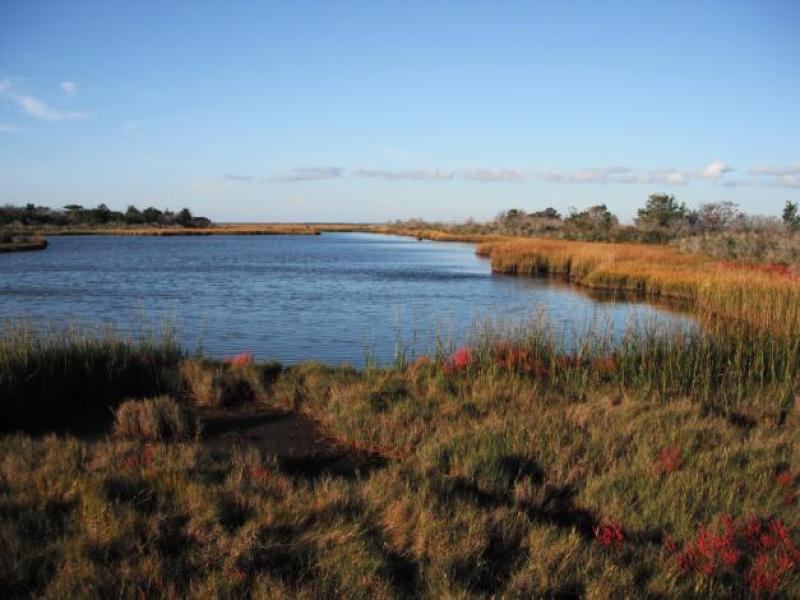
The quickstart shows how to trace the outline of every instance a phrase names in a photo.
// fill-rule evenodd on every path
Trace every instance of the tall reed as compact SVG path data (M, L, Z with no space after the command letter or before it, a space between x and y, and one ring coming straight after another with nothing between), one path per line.
M171 391L175 385L178 364L183 352L171 330L143 333L136 337L119 337L108 331L88 329L75 326L64 328L39 328L29 323L8 323L0 333L0 430L59 424L71 420L78 420L92 414L102 414L124 398L151 396Z

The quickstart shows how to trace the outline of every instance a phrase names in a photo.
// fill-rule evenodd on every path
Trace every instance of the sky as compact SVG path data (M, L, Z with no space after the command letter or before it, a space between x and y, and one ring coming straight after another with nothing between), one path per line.
M786 199L800 200L800 4L797 0L621 2L413 2L153 2L0 0L0 203L126 207L130 203L176 209L186 206L217 221L373 222L416 217L448 221L492 219L502 209L582 208L603 202L628 223L650 193L670 193L693 208L703 202L732 201L751 214L779 215Z

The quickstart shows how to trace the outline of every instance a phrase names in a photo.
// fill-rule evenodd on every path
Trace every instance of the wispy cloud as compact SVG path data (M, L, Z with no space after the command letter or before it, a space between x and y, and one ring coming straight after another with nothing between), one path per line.
M665 168L644 170L623 166L600 167L561 171L550 169L543 170L538 172L540 179L554 183L589 183L593 184L604 183L686 185L693 179L702 179L712 181L720 181L725 174L734 170L722 161L716 161L696 171L690 171L673 168Z
M351 173L357 177L390 180L432 181L437 180L449 180L454 178L455 174L453 171L436 169L402 170L389 170L362 168L357 168Z
M17 104L30 116L41 120L54 121L64 121L85 119L89 117L88 113L81 111L67 111L58 109L50 106L42 100L26 94L18 90L7 80L0 80L0 95Z
M0 133L19 133L23 131L23 129L13 125L4 124L0 124Z
M748 173L755 176L775 176L796 175L800 174L800 164L796 165L784 166L777 167L775 166L762 166L749 170Z
M63 81L60 83L60 87L66 96L72 97L77 91L77 87L78 87L76 83L72 81Z
M529 177L527 171L520 169L502 169L480 168L467 168L458 171L458 177L462 179L473 181L494 182L510 182L515 183L527 181Z
M764 183L763 185L777 187L800 188L800 164L784 166L762 166L749 170L748 173Z
M724 175L733 171L733 169L723 161L715 161L707 166L699 172L699 176L706 179L719 180Z
M336 179L345 174L345 169L338 167L301 167L293 169L290 173L270 177L270 181L277 182L292 182L315 181Z
M607 183L612 182L627 183L631 183L635 182L635 174L633 170L627 167L617 166L612 166L608 167L601 167L562 171L551 169L545 169L537 172L538 177L545 181L553 183Z
M248 175L233 173L224 173L221 177L226 180L241 183L247 183L260 182L261 180L255 177Z

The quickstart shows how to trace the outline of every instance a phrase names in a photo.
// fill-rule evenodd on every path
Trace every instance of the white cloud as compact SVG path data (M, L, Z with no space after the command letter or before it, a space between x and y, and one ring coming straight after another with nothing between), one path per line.
M77 89L77 84L72 81L63 81L60 83L60 87L65 94L70 97L76 93Z
M800 164L795 165L781 166L763 166L752 169L747 172L755 177L764 185L775 187L783 187L796 188L800 187Z
M353 170L353 175L358 177L373 178L388 180L402 180L423 181L428 180L432 181L439 180L449 180L454 178L455 173L452 171L436 169L404 170L399 171L361 168Z
M795 175L800 174L800 164L798 165L793 165L780 167L770 166L762 166L749 170L748 173L755 176L777 176L777 177L789 175Z
M90 114L80 111L66 111L51 107L43 101L32 96L23 93L14 88L8 80L0 80L0 94L20 106L31 117L43 120L54 121L58 121L79 120L88 118Z
M781 187L785 187L800 188L800 174L796 173L794 174L788 174L782 175L775 180L774 184Z
M723 162L719 161L710 164L704 168L695 172L672 168L641 170L623 166L601 167L562 171L548 169L537 172L542 180L554 183L585 183L650 184L685 185L695 178L719 181L722 175L733 170Z
M734 171L724 161L717 161L710 164L700 171L699 176L706 179L718 180L720 178L725 174Z
M23 131L23 129L13 125L4 124L0 124L0 133L19 133Z
M545 169L538 172L538 176L545 181L553 183L607 183L611 182L624 183L631 183L635 182L635 174L633 170L627 167L615 166L609 167L587 168L568 171L561 171L550 169Z
M290 173L282 175L274 176L269 181L278 182L291 182L316 181L334 179L341 177L345 172L344 168L336 167L302 167L293 169Z
M528 175L526 171L521 169L498 169L476 168L461 169L458 173L459 177L466 180L490 182L523 182L528 179Z

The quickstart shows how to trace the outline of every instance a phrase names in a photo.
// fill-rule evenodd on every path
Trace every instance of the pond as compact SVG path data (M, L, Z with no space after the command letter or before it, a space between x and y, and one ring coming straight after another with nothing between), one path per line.
M455 344L465 342L476 323L488 319L522 323L534 315L545 316L553 327L575 336L597 326L620 335L626 328L647 322L672 327L689 327L693 321L688 316L640 302L590 296L579 289L554 280L492 275L488 260L476 256L473 245L424 241L403 237L357 233L328 233L318 236L223 236L189 237L53 236L46 251L0 255L0 318L12 320L23 318L39 325L79 324L108 327L123 334L168 324L175 327L189 352L201 347L209 356L224 357L250 350L260 359L275 359L288 364L308 360L361 366L369 355L381 364L393 359L398 343L419 353L434 346L436 336Z

